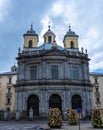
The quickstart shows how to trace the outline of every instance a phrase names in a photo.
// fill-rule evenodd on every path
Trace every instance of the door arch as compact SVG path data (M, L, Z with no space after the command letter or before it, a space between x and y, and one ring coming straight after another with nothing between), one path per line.
M62 113L62 101L61 97L57 94L54 94L50 96L49 101L49 109L52 108L59 108L61 111Z
M27 100L27 115L29 115L29 112L32 107L33 110L33 116L39 116L39 101L38 96L34 95L30 95Z
M74 109L81 108L82 110L82 100L80 95L76 94L72 96L72 101L71 99L72 105L72 109Z

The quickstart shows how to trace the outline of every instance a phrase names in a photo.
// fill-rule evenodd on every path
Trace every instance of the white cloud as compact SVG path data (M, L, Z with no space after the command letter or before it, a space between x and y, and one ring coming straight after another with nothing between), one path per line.
M10 4L11 0L0 0L0 20L1 22L8 13L10 8Z
M92 61L90 65L90 66L91 70L90 68L91 72L96 70L99 69L103 69L103 61L100 60L100 61L96 63L94 60L94 62Z
M87 36L91 38L91 37L97 39L98 39L98 38L100 34L99 35L99 30L94 27L91 27L88 31Z
M102 55L103 57L103 51L99 51L98 53L95 52L91 58L90 65L91 70L102 69L103 69L103 62L102 57L103 59Z
M63 11L63 1L61 0L62 1L59 0L58 2L54 3L51 10L51 14L55 14L53 15L56 16L60 15Z
M92 0L89 2L86 0L76 0L55 0L50 2L46 2L45 7L44 5L42 6L46 8L45 9L40 6L34 5L34 9L30 5L30 8L28 3L23 0L22 1L23 2L25 8L22 7L21 2L17 1L16 0L14 5L13 1L14 2L13 0L0 0L0 22L4 23L5 26L6 22L6 30L4 26L4 29L7 31L7 28L10 32L11 28L11 25L14 29L14 23L17 25L15 30L15 32L17 28L23 28L24 25L25 27L27 22L28 24L28 20L31 20L31 16L33 19L38 13L37 14L38 9L41 13L42 12L40 16L37 17L43 17L41 20L42 28L39 39L39 43L43 43L43 36L48 29L49 22L50 20L51 29L56 35L56 41L59 45L63 46L63 38L67 31L68 31L68 26L70 22L71 26L71 27L74 32L79 35L79 47L83 46L84 48L88 50L89 57L91 58L90 65L90 70L96 69L103 68L103 50L102 52L103 44L103 26L102 22L103 12L101 11L103 8L103 1L101 0ZM21 22L23 19L23 22L22 26L19 26L22 22ZM17 23L20 18L20 20L19 25ZM26 14L25 9L26 8L27 10L28 9ZM21 11L23 12L21 13L17 13ZM13 24L13 20L15 20L15 21ZM21 9L19 10L18 10L20 7ZM29 14L30 12L30 15L26 15ZM8 42L10 42L9 39ZM13 6L16 5L15 7ZM10 22L7 21L9 20Z
M43 28L41 32L42 35L41 36L47 31L48 22L51 21L52 25L51 30L53 27L53 30L56 35L56 40L59 45L63 46L63 38L66 33L68 30L68 24L71 23L72 30L76 32L80 37L79 42L79 47L83 46L84 48L88 50L89 57L91 58L90 65L90 70L98 69L99 68L103 68L103 53L101 48L103 47L102 42L103 44L103 40L102 36L103 32L101 28L103 28L101 20L102 15L101 10L102 5L100 0L97 5L96 2L92 1L91 0L91 4L85 1L78 0L78 2L76 2L76 0L69 1L65 0L58 0L52 4L51 5L51 9L50 7L48 12L47 10L44 16L44 19L41 20L43 25ZM98 65L97 63L98 60ZM80 33L77 33L78 32Z
M78 15L76 10L76 6L74 2L67 2L66 5L64 0L58 0L52 4L51 7L50 9L49 7L49 11L47 11L44 17L41 21L42 25L43 23L43 28L40 35L41 36L47 31L48 22L50 21L51 22L51 26L53 26L53 30L57 37L56 38L57 43L61 45L62 47L63 45L62 40L63 42L63 37L66 33L68 31L68 27L69 23L73 23L74 25L74 21L76 22L77 15ZM60 16L60 21L58 20L58 22L58 23L55 22L56 18L57 19L59 19L59 18ZM41 37L40 38L40 41L43 41L41 39L43 38ZM54 21L56 24L57 25L54 25ZM51 28L52 30L52 27Z
M89 28L87 29L89 30L86 30L84 35L80 42L80 46L84 46L84 48L87 48L89 52L92 52L90 51L94 49L99 47L100 45L96 42L98 42L100 38L100 34L98 29L95 27L91 27ZM92 49L90 48L92 47Z
M89 54L88 52L90 59L91 57L90 66L90 70L92 71L98 69L98 68L101 69L103 68L103 59L102 61L103 57L103 53L102 49L103 45L102 44L103 38L101 36L100 31L97 27L93 27L93 26L89 28L87 28L89 29L85 31L85 35L83 36L86 37L82 39L80 43L82 44L79 46L84 46L84 48L88 49Z
M43 28L40 34L39 40L40 44L43 43L43 36L48 29L48 25L50 25L48 24L52 25L51 20L48 16L45 16L43 20L42 18L41 24L42 22ZM50 22L51 23L49 23L49 22Z

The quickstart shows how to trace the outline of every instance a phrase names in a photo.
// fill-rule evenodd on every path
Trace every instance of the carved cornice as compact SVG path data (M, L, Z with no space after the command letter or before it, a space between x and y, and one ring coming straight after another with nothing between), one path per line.
M51 81L49 80L42 80L38 81L21 81L20 83L20 81L15 84L14 86L16 87L25 86L38 85L74 85L81 86L85 87L86 86L91 87L93 86L89 83L91 82L76 82L75 80L75 82L68 80L69 81L65 80L58 80L60 81L56 80Z

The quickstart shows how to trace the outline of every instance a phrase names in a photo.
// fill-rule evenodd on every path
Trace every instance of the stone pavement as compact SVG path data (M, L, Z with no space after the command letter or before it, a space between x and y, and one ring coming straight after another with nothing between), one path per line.
M67 121L63 122L63 125L61 129L52 129L48 127L47 122L48 121L30 121L32 122L28 121L0 121L0 130L79 130L79 126L78 125L74 126L70 126ZM91 122L81 122L80 125L80 130L103 130L103 127L102 129L98 129L94 128L93 127L91 124Z

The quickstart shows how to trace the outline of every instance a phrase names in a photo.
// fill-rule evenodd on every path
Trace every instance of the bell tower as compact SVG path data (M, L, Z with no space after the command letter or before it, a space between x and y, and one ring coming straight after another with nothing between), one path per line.
M72 31L70 25L69 26L69 30L65 36L64 37L63 44L64 42L64 47L68 49L78 49L78 37L80 37L76 34L74 34L76 33Z
M30 30L26 31L28 32L23 35L24 37L24 50L31 49L32 48L36 48L38 44L39 39L38 38L38 34L36 34L36 33L33 29L33 25L31 23L31 26Z

